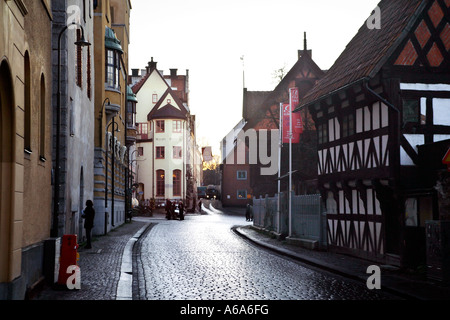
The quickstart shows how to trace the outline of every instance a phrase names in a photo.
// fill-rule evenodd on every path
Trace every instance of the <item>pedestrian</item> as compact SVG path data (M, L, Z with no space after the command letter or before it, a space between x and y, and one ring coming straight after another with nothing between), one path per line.
M170 200L168 199L167 198L165 207L166 213L166 219L170 220L171 218L172 205Z
M184 205L182 201L180 201L179 204L179 210L180 220L184 220Z
M91 242L91 232L94 225L94 221L95 211L93 207L93 203L91 200L87 200L86 203L86 208L84 209L82 217L85 219L84 226L86 230L86 234L87 242L84 248L88 249L92 249Z
M247 204L246 206L246 210L245 214L246 218L246 221L250 221L251 215L251 211L250 204Z
M201 198L198 203L199 210L200 214L202 211L202 203Z

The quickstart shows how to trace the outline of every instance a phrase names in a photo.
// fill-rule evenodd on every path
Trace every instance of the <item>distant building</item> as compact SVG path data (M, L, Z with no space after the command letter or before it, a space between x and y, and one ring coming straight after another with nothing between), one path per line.
M188 104L189 98L189 72L184 75L179 75L176 69L170 69L170 75L164 75L162 71L157 70L157 63L152 59L143 73L142 71L139 79L139 72L133 71L131 78L132 88L139 102L136 114L136 121L138 129L137 138L137 169L136 180L138 184L137 196L140 201L155 199L156 203L161 203L168 199L186 202L187 208L195 206L197 188L200 184L201 168L199 148L196 143L195 132L195 116L191 115Z
M245 87L243 94L243 120L222 140L223 182L222 189L229 192L223 194L223 202L225 206L232 199L233 205L245 205L246 201L242 201L244 193L249 198L268 195L272 196L278 192L278 181L281 180L280 191L287 192L288 188L289 154L288 143L283 143L281 153L280 178L278 180L278 174L262 175L260 169L269 166L250 161L248 152L256 152L248 148L251 142L247 138L245 142L246 158L245 164L241 163L227 161L233 159L232 152L236 158L239 154L237 146L243 142L236 139L240 131L245 134L253 130L257 136L253 144L259 146L259 142L261 130L279 130L280 120L280 103L289 103L289 88L298 87L300 100L314 85L323 75L324 71L320 69L312 59L312 51L307 49L305 34L304 49L298 51L298 60L283 78L273 91L248 91ZM316 140L314 123L308 111L302 113L304 126L300 141L292 146L293 189L297 194L312 193L317 193L316 174L317 161L315 151ZM274 142L267 133L268 151L274 143L278 153L279 135ZM242 189L235 189L240 186L246 180L246 192ZM241 173L235 173L236 169ZM245 171L245 180L243 171Z
M245 207L251 199L252 195L250 180L250 165L248 162L248 148L242 140L238 142L237 137L241 131L246 122L242 119L221 142L222 159L221 164L222 169L221 172L222 176L221 187L221 200L223 206ZM238 157L238 153L237 150L244 150L240 153L242 158Z

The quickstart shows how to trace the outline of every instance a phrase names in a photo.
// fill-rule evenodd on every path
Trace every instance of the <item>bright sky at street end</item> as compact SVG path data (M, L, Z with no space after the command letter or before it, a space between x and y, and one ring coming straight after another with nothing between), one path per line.
M196 115L197 127L197 140L200 146L213 146L213 154L220 154L219 143L242 118L242 95L244 78L246 88L250 91L269 91L274 89L277 83L273 75L275 70L285 67L287 72L296 63L298 55L297 51L303 49L303 35L306 31L308 49L312 49L312 58L322 70L329 69L378 4L380 0L323 0L319 1L305 0L230 0L224 1L206 0L131 0L132 6L131 15L129 57L129 73L133 69L144 69L152 58L158 63L157 68L167 74L170 68L178 69L179 74L184 74L189 68L190 94L189 106L192 114Z

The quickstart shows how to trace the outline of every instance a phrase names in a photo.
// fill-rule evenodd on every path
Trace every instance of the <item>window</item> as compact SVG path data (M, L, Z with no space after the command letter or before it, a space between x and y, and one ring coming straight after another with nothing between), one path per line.
M247 199L247 190L237 190L237 198L240 199Z
M181 133L182 129L182 121L180 120L173 120L173 132L176 133Z
M173 159L181 159L182 157L182 147L180 146L173 146Z
M106 50L106 85L111 88L118 89L119 89L119 78L120 64L119 53L113 50L107 49Z
M165 147L156 147L156 159L164 159L165 157Z
M403 99L403 123L411 122L414 123L418 123L419 121L419 114L420 106L419 99Z
M139 137L136 137L140 140L147 140L148 138L148 123L139 123L138 126L138 131L137 133Z
M344 115L342 118L342 137L346 137L354 134L355 132L354 119L354 115L352 114L347 114L349 115Z
M148 123L139 123L138 132L140 134L144 135L148 134Z
M241 170L237 171L237 180L247 180L247 171L245 170Z
M327 124L321 124L323 125L318 125L317 129L318 133L318 143L320 144L328 142L328 131Z
M153 94L152 97L152 102L156 104L158 101L158 95L157 94Z
M156 123L156 131L157 133L161 133L165 132L165 121L163 120L157 120Z
M156 173L156 195L159 196L164 196L165 194L165 174L164 170L157 170Z
M181 196L181 170L177 170L179 169L173 171L173 195L176 196Z
M46 124L45 120L46 116L45 110L46 106L46 100L45 79L43 74L41 75L40 92L40 140L39 153L40 159L41 161L45 161L45 146L46 138L45 134L46 130Z
M127 124L128 128L131 128L135 126L136 118L136 103L128 100L127 103Z
M143 147L138 147L138 156L143 156L144 155L144 151Z
M87 95L90 100L92 96L91 92L92 88L90 87L92 86L91 81L91 55L90 46L88 46L87 49L87 80Z
M82 46L76 46L76 82L78 87L82 88ZM81 30L79 29L78 28L76 33L77 41L80 41L81 39Z
M31 147L31 73L30 60L28 50L25 53L25 72L24 95L25 99L24 103L25 111L25 123L24 128L25 132L24 141L25 152L29 154L32 152Z

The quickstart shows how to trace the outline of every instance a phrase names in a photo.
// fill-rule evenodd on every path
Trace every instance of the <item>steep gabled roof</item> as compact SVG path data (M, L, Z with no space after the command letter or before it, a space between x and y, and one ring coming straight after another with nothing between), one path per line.
M184 106L177 96L174 93L172 89L168 88L166 91L158 101L156 105L152 109L147 116L147 120L156 119L170 118L181 119L186 119L188 113ZM171 104L167 103L166 98L170 95L174 99ZM173 105L172 103L177 105L178 108ZM165 103L167 104L163 105Z
M273 105L278 104L286 97L290 84L294 81L314 81L321 78L325 74L311 58L311 50L304 50L300 51L299 59L278 84L273 91L258 91L252 92L244 91L244 110L243 115L247 121L246 129L255 126L257 122L267 118L269 114L272 119L278 117L278 113L274 116L271 108ZM310 74L304 74L302 73L307 70ZM299 74L302 74L302 78L298 78ZM277 122L275 126L279 126ZM304 95L302 91L301 96Z
M150 76L154 71L159 72L155 69L149 72L148 71L144 77L143 77L137 82L132 86L132 90L134 94L137 94L142 87ZM161 77L164 81L165 81L163 77Z
M306 95L300 104L300 108L322 97L347 85L365 78L369 78L374 77L406 36L414 21L419 8L422 8L428 0L383 0L377 5L380 9L381 25L380 29L370 29L365 21L360 29L325 75Z

